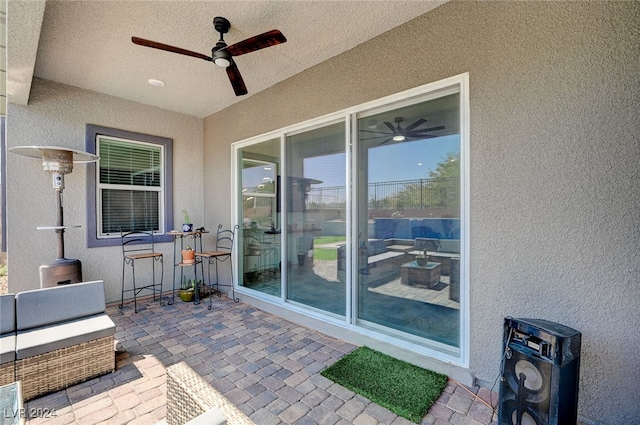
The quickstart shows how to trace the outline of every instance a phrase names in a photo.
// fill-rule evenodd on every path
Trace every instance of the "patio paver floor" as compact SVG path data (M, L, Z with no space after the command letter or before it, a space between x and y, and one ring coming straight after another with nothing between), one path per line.
M225 297L214 300L212 311L206 310L207 302L197 306L179 301L171 306L160 306L158 302L148 301L139 302L137 315L129 304L121 310L112 305L106 310L117 326L118 352L116 356L117 368L114 372L25 403L26 412L43 414L51 411L56 416L28 418L28 424L155 424L164 422L166 414L166 393L165 368L183 360L258 425L295 424L345 425L350 424L410 424L413 423L321 376L320 372L357 346L329 336L242 303L234 303ZM422 424L437 425L495 425L495 416L488 404L491 394L486 388L469 388L450 381L445 391L423 419ZM492 397L494 407L498 399L495 391Z

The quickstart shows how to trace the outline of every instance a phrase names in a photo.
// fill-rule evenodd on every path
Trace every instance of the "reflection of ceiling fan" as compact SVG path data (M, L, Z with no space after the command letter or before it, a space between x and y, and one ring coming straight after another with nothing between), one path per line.
M242 77L233 59L233 56L238 56L272 46L288 41L279 30L273 30L263 33L228 46L223 39L223 34L228 32L230 28L230 22L226 19L222 17L215 17L213 21L214 27L220 34L220 39L212 49L212 57L206 55L165 44L136 37L132 37L132 42L139 45L158 49L202 59L213 62L220 67L225 68L236 96L244 95L248 93Z
M423 139L437 137L436 135L426 134L425 133L446 129L444 126L437 126L423 129L417 128L428 121L425 119L420 119L409 125L403 129L400 124L404 121L404 117L396 117L394 120L396 124L395 126L389 122L384 122L390 131L368 130L360 130L361 132L372 133L376 133L379 135L359 140L370 140L383 137L387 137L388 138L380 143L381 145L392 140L398 142L408 141L414 139Z

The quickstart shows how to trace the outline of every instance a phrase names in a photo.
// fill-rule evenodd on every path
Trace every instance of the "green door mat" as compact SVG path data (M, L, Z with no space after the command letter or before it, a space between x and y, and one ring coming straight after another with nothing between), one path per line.
M448 380L447 376L411 364L371 349L367 347L359 347L339 360L334 364L321 372L323 376L365 397L399 415L416 423L420 422L434 402L438 399L446 385Z

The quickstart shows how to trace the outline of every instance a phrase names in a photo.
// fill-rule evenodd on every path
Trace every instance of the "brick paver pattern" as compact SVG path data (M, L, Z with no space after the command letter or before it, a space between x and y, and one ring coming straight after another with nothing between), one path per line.
M107 311L117 326L117 368L114 372L25 403L25 413L36 415L26 421L30 424L164 424L166 413L166 367L181 361L185 362L247 415L258 425L295 424L343 425L352 424L411 424L413 423L319 375L321 371L355 348L353 344L337 339L242 303L235 303L224 297L214 301L213 310L207 310L206 304L183 303L176 297L176 304L163 306L150 300L138 304L139 313L134 313L132 304L121 309L111 305ZM470 388L450 381L443 393L420 423L427 425L496 425L494 410L488 405L491 399L495 408L497 395L484 388Z

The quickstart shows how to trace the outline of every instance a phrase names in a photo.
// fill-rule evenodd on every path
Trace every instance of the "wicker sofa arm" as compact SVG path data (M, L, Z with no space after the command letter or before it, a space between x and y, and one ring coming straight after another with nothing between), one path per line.
M194 371L183 361L167 368L166 372L167 384L167 409L166 420L168 425L183 425L188 423L193 424L199 423L198 419L204 419L203 415L208 417L206 423L211 424L248 425L255 425L248 417ZM212 422L212 418L221 418L216 422ZM222 415L215 413L216 409L220 411Z

